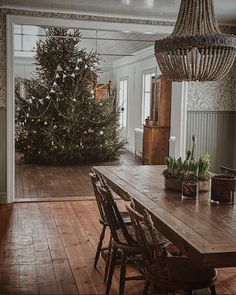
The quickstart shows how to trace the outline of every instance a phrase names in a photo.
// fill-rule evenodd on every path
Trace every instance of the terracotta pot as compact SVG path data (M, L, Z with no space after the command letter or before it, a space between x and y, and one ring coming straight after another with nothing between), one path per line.
M216 175L212 177L211 186L211 200L216 202L223 203L232 203L234 202L234 198L236 195L236 177L232 176L222 175Z
M166 189L174 190L182 192L182 182L185 180L181 180L172 178L165 178L165 185ZM209 187L210 183L209 180L200 180L198 181L199 185L199 192L209 191Z

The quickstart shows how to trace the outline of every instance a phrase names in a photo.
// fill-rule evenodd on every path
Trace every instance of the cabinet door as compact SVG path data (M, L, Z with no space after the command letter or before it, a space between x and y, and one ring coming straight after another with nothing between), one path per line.
M151 88L151 100L150 115L150 119L155 122L159 121L158 120L159 104L160 97L161 81L160 76L155 76L157 77L152 77Z

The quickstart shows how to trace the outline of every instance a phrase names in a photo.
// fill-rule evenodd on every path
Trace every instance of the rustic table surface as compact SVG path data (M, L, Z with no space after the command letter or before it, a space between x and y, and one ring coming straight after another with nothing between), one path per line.
M164 183L164 178L162 175L165 166L149 166L141 165L139 166L125 166L115 167L107 166L93 167L96 171L104 176L113 190L123 198L129 195L133 198L141 209L145 208L151 213L154 223L163 234L177 245L182 248L188 256L202 266L225 267L236 266L236 205L218 205L210 203L209 193L200 193L198 200L186 199L182 199L181 193L167 190L165 190Z

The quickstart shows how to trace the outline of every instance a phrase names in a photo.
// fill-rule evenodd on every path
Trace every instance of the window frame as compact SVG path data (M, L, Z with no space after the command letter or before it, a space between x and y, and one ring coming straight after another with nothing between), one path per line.
M146 77L147 75L151 75L154 77L156 76L156 68L151 68L144 70L142 73L142 102L141 117L141 121L143 125L147 116L145 110L146 101L145 100L145 94L148 93L150 94L149 101L151 107L151 91L152 93L151 84L151 78L150 81L150 92L146 91L145 92L146 87L145 83ZM151 74L155 74L153 75Z
M120 77L119 80L119 94L118 107L119 111L124 102L124 107L125 111L124 112L120 112L119 121L119 127L122 128L120 129L127 128L128 122L128 99L129 85L129 81L128 76L124 76L126 77ZM121 103L121 82L124 82L125 80L127 85L126 90L126 99L123 98L123 100ZM124 98L124 94L123 92L123 96Z

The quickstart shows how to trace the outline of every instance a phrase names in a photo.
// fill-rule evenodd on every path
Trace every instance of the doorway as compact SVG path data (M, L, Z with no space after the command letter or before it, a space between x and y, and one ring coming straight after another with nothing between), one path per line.
M27 76L32 68L32 60L30 63L28 58L32 58L32 53L26 46L33 46L38 37L43 38L44 34L42 30L42 26L54 27L55 25L72 29L79 27L84 35L82 42L87 43L86 47L92 47L101 50L108 49L107 42L111 42L109 51L105 52L106 58L103 65L104 75L100 81L108 80L110 68L111 64L116 64L112 71L112 79L117 87L119 77L117 67L118 63L125 59L133 59L134 53L149 47L157 36L156 34L144 34L148 27L144 25L129 25L113 23L97 23L82 21L71 21L26 17L12 16L8 16L7 24L8 26L8 48L10 49L8 52L8 77L12 77L8 81L8 97L13 97L15 86L14 72ZM74 191L68 188L67 192L60 195L57 187L54 191L55 183L60 183L60 180L47 176L47 173L43 173L45 177L50 183L51 191L50 195L45 194L45 185L42 185L41 193L35 193L35 185L31 185L31 187L26 189L27 193L23 191L19 185L23 180L19 175L24 175L24 171L15 169L15 163L20 163L20 159L15 156L15 101L9 98L8 111L8 144L8 202L14 201L15 197L29 196L33 194L36 198L44 196L53 197L58 195L68 197L70 191ZM39 168L34 171L30 168L26 173L30 176L28 171L31 171L31 177L37 180L39 179L38 175L43 174ZM126 42L128 47L124 48L125 53L122 53L116 45L118 41L120 48L124 47L122 42ZM15 64L15 50L18 51L18 62ZM68 175L65 166L60 174ZM27 56L28 64L23 59L26 52L30 56ZM49 175L55 175L58 173L48 170ZM87 192L82 190L82 195L91 195ZM15 36L18 40L17 47L16 44L15 38L9 38ZM127 124L129 124L129 114L127 114ZM77 177L73 182L80 183ZM165 33L166 27L159 36ZM67 187L71 187L71 183L67 183ZM133 120L131 117L131 128L133 128L132 124ZM125 162L129 161L126 156ZM74 175L78 174L75 169ZM80 166L79 171L83 170ZM83 182L83 178L79 179ZM14 176L16 174L16 181Z

